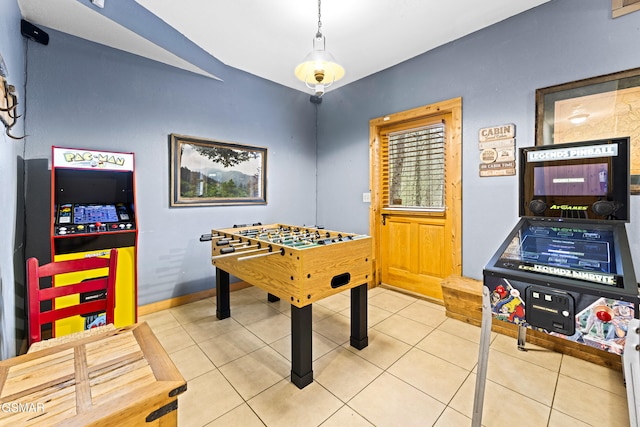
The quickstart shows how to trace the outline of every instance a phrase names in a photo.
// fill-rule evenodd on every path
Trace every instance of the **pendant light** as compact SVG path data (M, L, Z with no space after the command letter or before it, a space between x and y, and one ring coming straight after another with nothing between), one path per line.
M322 25L321 20L321 0L318 0L318 27L317 32L313 40L313 49L295 69L295 74L297 78L305 83L308 88L314 90L316 96L320 97L324 94L325 89L344 76L345 72L344 68L336 62L332 55L325 49L325 38L322 34L321 29Z

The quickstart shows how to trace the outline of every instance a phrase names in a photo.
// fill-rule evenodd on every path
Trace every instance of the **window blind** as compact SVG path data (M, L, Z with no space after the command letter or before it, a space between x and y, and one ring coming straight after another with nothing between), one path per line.
M435 211L443 211L445 207L445 130L444 123L437 123L432 125L394 132L386 133L383 143L383 194L386 208L394 208L417 209Z

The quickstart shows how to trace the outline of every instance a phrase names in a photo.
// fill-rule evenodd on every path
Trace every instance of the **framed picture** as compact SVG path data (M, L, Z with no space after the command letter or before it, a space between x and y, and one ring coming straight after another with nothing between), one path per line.
M174 134L170 134L171 165L170 182L171 191L170 200L171 206L200 206L254 204L266 204L267 148L257 147Z
M640 194L640 68L629 70L553 86L536 90L536 145L543 145L624 137L630 137L631 194Z

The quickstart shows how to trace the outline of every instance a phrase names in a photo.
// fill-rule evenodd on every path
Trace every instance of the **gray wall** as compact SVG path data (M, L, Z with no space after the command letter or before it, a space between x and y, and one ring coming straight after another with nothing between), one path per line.
M24 328L24 312L22 308L24 301L24 239L23 156L24 142L15 140L6 136L4 126L0 125L0 337L0 360L16 354L16 335L20 335ZM16 0L0 0L0 52L8 69L8 83L15 86L18 94L18 114L25 115L25 60L24 43L20 33L20 12ZM11 133L16 136L24 136L24 121L20 118Z
M227 227L240 223L288 222L298 224L315 224L316 158L316 139L315 108L307 95L232 69L226 81L221 82L93 43L46 28L50 38L49 45L43 46L30 41L28 52L28 104L26 157L27 161L28 226L27 255L49 258L50 164L51 146L108 150L135 153L136 196L139 231L138 258L138 304L142 305L215 287L210 244L199 242L199 236L212 228ZM243 207L234 206L169 208L169 137L173 133L268 147L267 205Z
M640 12L612 20L610 0L555 0L381 72L327 94L319 108L318 169L318 221L330 228L369 232L368 203L362 203L362 193L369 190L369 119L460 96L463 107L463 208L462 215L463 275L481 279L483 267L517 221L517 177L479 178L478 129L513 122L516 126L516 143L518 147L535 145L535 89L580 79L639 67ZM639 195L632 198L632 221L628 226L636 270L640 270L640 240L638 234L640 219Z

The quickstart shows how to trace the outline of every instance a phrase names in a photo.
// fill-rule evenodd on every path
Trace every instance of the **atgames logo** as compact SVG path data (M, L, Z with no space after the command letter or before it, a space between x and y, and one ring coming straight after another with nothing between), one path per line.
M558 205L555 204L550 207L551 210L562 210L581 211L585 211L588 209L588 205L566 205L568 204Z

